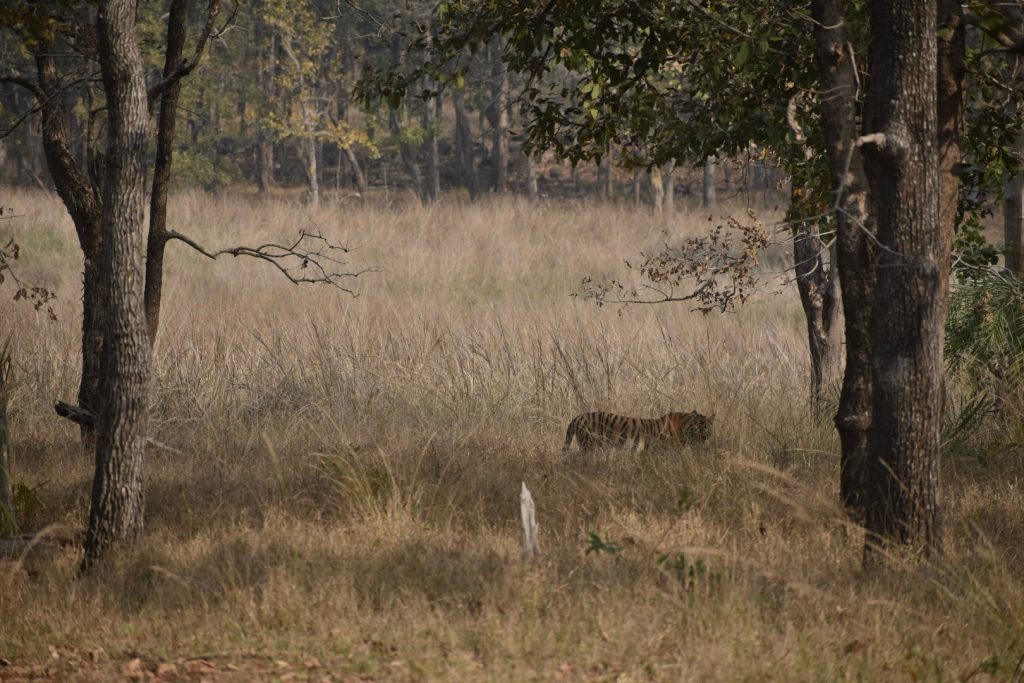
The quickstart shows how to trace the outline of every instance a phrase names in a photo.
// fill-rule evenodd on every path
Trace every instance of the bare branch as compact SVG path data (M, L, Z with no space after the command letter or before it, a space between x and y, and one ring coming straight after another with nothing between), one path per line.
M44 93L38 83L28 78L11 74L0 74L0 83L9 83L18 85L30 91L38 99L44 99Z
M211 251L184 234L174 231L167 231L167 239L179 240L213 261L223 255L251 257L269 263L294 284L325 284L355 296L359 294L343 284L347 280L371 272L379 272L375 267L349 271L341 268L347 264L342 258L350 249L330 242L320 234L303 230L292 244L267 243L256 246L237 246Z

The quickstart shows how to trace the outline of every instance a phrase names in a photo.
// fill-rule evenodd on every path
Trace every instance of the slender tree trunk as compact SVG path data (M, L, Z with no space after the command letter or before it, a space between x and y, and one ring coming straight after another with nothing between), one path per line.
M715 167L715 156L710 156L705 159L703 169L702 206L709 207L716 204Z
M425 101L423 120L427 135L426 141L428 156L428 167L427 196L430 201L437 201L440 197L441 190L440 181L440 161L438 133L440 119L436 115L436 110L431 101ZM428 80L425 84L426 88L432 87L432 82Z
M155 343L159 326L164 256L167 239L167 203L176 124L177 108L181 87L180 80L169 85L161 96L157 127L157 143L150 201L150 221L146 253L145 290L144 298L148 336L151 347ZM188 0L171 0L168 17L165 62L163 74L166 79L181 63L187 34Z
M876 301L886 301L872 309L873 386L872 417L869 438L866 563L879 560L878 548L890 543L906 545L927 555L942 550L939 505L939 434L942 416L943 367L942 344L949 255L949 237L940 222L938 166L936 4L907 0L872 0L871 7L871 73L886 76L872 79L865 132L885 137L867 146L864 155L878 237Z
M527 154L527 187L529 199L532 203L536 203L540 200L538 185L538 180L535 161L532 155Z
M258 38L260 42L260 72L259 83L263 98L259 106L260 111L257 117L256 132L256 164L258 191L263 195L274 185L273 176L274 159L272 138L264 121L268 108L276 99L274 76L276 69L276 35L267 29L263 22L258 22ZM264 45L264 35L269 35Z
M665 187L660 167L655 166L647 173L648 183L655 212L662 213L664 209Z
M10 439L9 423L7 418L8 396L8 389L10 381L11 363L10 350L5 346L0 349L0 536L17 534L17 521L15 512L11 472Z
M641 181L642 173L641 168L633 168L633 179L632 184L634 205L635 209L639 209L642 203Z
M662 171L664 194L663 212L670 215L674 212L675 184L674 179L675 161L670 161L664 165Z
M797 286L806 322L811 363L810 402L815 416L822 416L827 402L829 389L839 376L841 353L841 336L839 284L833 262L826 264L823 257L824 245L819 234L817 221L810 218L812 211L806 207L807 193L803 178L794 177L791 188L791 201L787 217L792 226L793 240L794 268Z
M1004 183L1003 218L1005 265L1007 269L1019 278L1024 277L1024 222L1024 174L1019 172L1012 175L1008 175ZM1015 152L1019 157L1024 157L1024 133L1018 133L1015 142Z
M301 141L301 147L305 157L305 174L307 178L308 193L308 203L314 208L319 207L319 172L316 139L312 130L313 125L310 120L311 114L305 113L307 136Z
M368 185L366 177L361 165L350 145L342 149L353 170L358 190L360 194L361 198L365 199L368 191Z
M148 416L147 395L151 353L147 335L143 293L143 246L146 164L149 118L143 59L135 36L136 8L134 0L106 0L100 4L96 21L101 71L108 104L108 137L103 216L103 271L104 299L108 302L102 363L102 393L91 509L82 569L87 572L114 544L138 540L143 531L143 464Z
M869 211L868 186L860 150L856 147L858 78L848 47L851 43L851 30L843 15L844 0L812 0L811 9L816 26L815 45L821 89L834 95L821 99L822 129L825 139L832 187L838 194L836 262L841 288L845 336L846 359L839 405L835 421L841 444L840 477L840 497L848 512L856 519L862 518L865 504L866 472L868 457L868 432L871 422L872 373L871 316L875 284L875 271L873 242L874 224ZM762 168L759 161L754 170Z
M509 124L509 78L507 68L502 58L504 50L504 39L497 35L492 41L491 49L492 67L492 106L494 110L492 155L493 187L496 192L503 193L507 191L509 148L508 132Z
M612 160L612 152L610 148L601 158L598 165L597 184L598 197L603 201L611 201L614 197L614 170Z
M77 164L69 144L61 78L50 46L43 46L35 58L39 84L43 98L40 104L42 142L48 168L56 189L71 216L84 257L83 276L82 367L78 397L78 405L96 413L100 408L100 364L102 353L104 318L104 301L101 295L100 273L102 240L101 225L101 199L96 186ZM82 425L80 429L83 449L92 450L95 444L95 427ZM90 161L101 159L102 155L92 152Z

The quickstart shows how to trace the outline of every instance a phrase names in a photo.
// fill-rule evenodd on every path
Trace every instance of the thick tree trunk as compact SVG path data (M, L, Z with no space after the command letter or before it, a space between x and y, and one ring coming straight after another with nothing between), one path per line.
M873 237L874 224L869 213L868 186L860 150L856 147L858 78L848 47L851 42L851 31L843 16L844 0L812 0L811 9L816 25L815 42L821 89L833 95L821 99L822 129L826 144L832 188L838 193L836 256L844 318L846 359L839 405L835 421L841 444L840 477L840 498L853 518L862 518L864 510L868 453L868 432L871 422L872 374L871 315L875 284ZM762 168L759 161L754 169Z
M101 71L108 104L108 136L103 216L103 271L104 299L108 301L102 362L102 395L90 516L82 568L87 572L114 544L134 542L143 533L143 463L147 425L147 391L151 354L147 335L143 293L143 241L147 145L149 118L143 59L135 36L136 4L131 0L108 0L100 4L96 23Z
M150 221L146 253L145 290L144 298L148 336L151 347L155 344L159 325L164 257L167 240L167 203L176 124L177 106L182 83L178 80L169 85L161 96L158 118L157 143L150 201ZM171 0L168 17L165 62L163 74L166 79L181 62L187 36L188 0Z
M827 400L829 389L839 376L841 345L841 335L839 286L833 262L827 265L823 259L824 245L819 234L817 222L810 218L811 212L806 206L807 192L801 178L794 177L791 190L791 201L787 217L792 226L793 240L794 268L797 286L806 322L811 363L810 402L814 416L822 416Z
M872 0L871 7L871 73L886 76L871 80L865 132L881 136L864 149L865 167L869 180L878 239L876 301L886 303L872 308L873 390L869 446L865 560L870 564L879 559L879 548L889 544L906 545L926 555L941 550L939 503L939 435L942 417L943 366L942 345L950 238L940 220L938 163L936 5L908 0Z
M509 148L508 132L509 124L509 79L507 67L502 59L504 48L504 40L500 35L492 40L491 50L492 68L492 105L494 109L492 155L492 170L493 174L492 185L496 192L503 193L507 191Z
M704 160L703 171L702 198L702 205L705 207L710 207L716 204L715 165L715 156L709 156Z
M82 369L78 397L78 405L93 411L100 409L99 393L104 319L104 302L101 296L100 275L101 247L101 199L96 187L76 162L69 144L63 94L63 84L50 46L43 46L35 58L38 80L43 98L40 103L42 143L48 167L56 189L71 216L84 257L83 278ZM88 426L81 426L82 448L90 451L94 446L95 429ZM93 153L92 158L97 159L100 155Z
M452 100L455 113L455 131L454 135L455 161L457 172L460 182L468 191L471 200L476 201L479 196L479 187L475 162L474 145L470 121L465 105L464 92L456 88L452 93Z

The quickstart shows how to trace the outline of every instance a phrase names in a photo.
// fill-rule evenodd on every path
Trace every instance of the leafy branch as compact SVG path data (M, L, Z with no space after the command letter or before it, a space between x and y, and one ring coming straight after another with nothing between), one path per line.
M28 285L19 278L13 265L20 255L20 246L13 237L0 247L0 286L8 278L14 283L15 293L13 297L15 301L23 300L31 302L36 311L41 311L44 307L51 322L58 320L50 303L57 297L54 292L45 287ZM5 209L0 206L0 219L10 219L14 217L11 210L7 208L8 215L4 215Z
M616 281L596 282L589 277L583 278L581 297L593 300L599 306L606 304L653 304L677 301L692 301L696 303L695 310L706 313L716 310L723 312L734 310L737 303L743 304L758 287L755 271L760 253L769 245L769 231L750 213L753 224L745 225L733 217L726 219L727 227L718 224L708 235L688 239L682 245L674 246L668 241L668 233L660 249L652 253L640 253L644 260L638 267L626 262L627 268L638 273L641 283L629 285Z

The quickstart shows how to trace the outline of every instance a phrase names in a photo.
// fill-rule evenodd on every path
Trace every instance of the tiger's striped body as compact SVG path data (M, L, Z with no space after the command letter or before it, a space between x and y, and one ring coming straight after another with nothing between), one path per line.
M574 438L583 452L600 445L619 447L628 446L633 452L640 452L653 443L658 442L665 443L694 444L707 441L714 418L693 411L688 413L670 413L658 418L636 418L601 412L591 412L580 414L571 420L567 430L563 451L568 451Z

